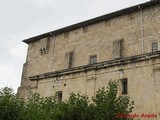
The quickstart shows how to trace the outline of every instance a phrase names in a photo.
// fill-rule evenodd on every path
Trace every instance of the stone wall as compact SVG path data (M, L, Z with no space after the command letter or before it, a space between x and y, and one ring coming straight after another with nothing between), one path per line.
M131 100L134 100L136 105L134 111L136 113L156 113L158 116L160 109L160 101L159 103L160 95L159 87L160 83L160 61L159 57L151 59L129 63L124 65L110 66L103 69L95 70L94 69L86 72L79 72L72 74L38 80L29 81L29 77L45 73L67 69L69 64L68 59L69 53L73 53L72 58L72 68L85 65L89 65L90 55L97 55L97 62L105 61L131 56L152 52L152 43L157 42L160 49L160 6L153 6L133 13L127 14L105 21L74 30L59 34L55 36L43 38L41 40L29 43L26 63L24 67L24 71L22 77L22 82L21 86L18 91L22 95L26 97L30 90L40 93L43 96L49 96L53 95L58 91L63 91L63 100L67 99L70 92L76 92L80 91L81 93L89 95L90 97L94 97L97 91L100 87L107 86L108 80L115 80L119 81L124 78L128 80L128 94L131 98ZM122 88L119 85L119 95L121 95Z
M122 91L121 80L123 79L127 79L128 81L128 94L123 95L131 96L130 97L132 101L133 100L135 103L134 113L140 114L144 113L146 114L153 113L158 115L159 113L159 109L160 105L159 101L160 95L159 87L160 83L160 59L159 58L155 59L154 59L136 62L130 64L114 66L105 68L103 69L95 70L91 70L87 72L81 72L73 74L58 76L60 77L55 77L46 79L42 79L37 81L32 82L31 87L32 85L32 91L40 93L43 96L50 96L54 95L58 91L63 91L63 100L64 100L68 99L69 95L69 93L73 92L78 93L76 92L81 92L81 94L85 94L89 96L91 98L90 99L95 96L97 90L102 87L107 87L107 85L110 80L117 81L119 82L119 88L118 95L122 95Z
M72 31L67 32L69 33L63 33L58 35L54 37L50 37L48 53L42 54L41 55L40 50L44 39L29 44L28 54L27 59L28 65L28 69L27 76L31 76L52 71L58 71L56 70L66 69L65 62L65 54L73 51L74 55L73 66L75 67L89 64L89 56L92 55L97 54L97 62L99 62L114 59L113 52L113 45L114 41L121 40L123 39L122 52L122 57L130 56L140 54L142 53L142 36L141 32L143 31L144 47L144 53L151 52L152 50L151 46L152 42L160 42L160 20L159 22L160 14L160 6L156 7L150 8L143 10L143 18L141 18L141 11L134 13L125 15L106 21L101 22L87 27L86 31L83 30L86 28L82 28ZM142 26L141 25L141 19L143 19Z

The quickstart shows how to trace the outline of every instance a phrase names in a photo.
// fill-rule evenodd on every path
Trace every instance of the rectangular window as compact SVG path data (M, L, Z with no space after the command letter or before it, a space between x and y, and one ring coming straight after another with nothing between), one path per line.
M123 41L123 39L119 40L117 40L113 42L113 58L116 59L114 58L118 58L122 57L122 49L123 45L122 47Z
M128 92L128 84L127 79L122 79L121 82L122 94L127 94Z
M43 37L40 41L40 47L39 51L41 54L45 54L48 53L50 44L50 38L48 37L44 38Z
M152 52L154 52L158 51L158 43L156 42L154 43L152 43Z
M90 64L98 63L97 62L97 55L94 55L90 56Z
M56 93L58 101L61 102L62 100L62 93L64 92L60 91L57 91Z
M69 69L67 68L72 68L73 66L73 50L72 52L66 53L65 56L66 68Z

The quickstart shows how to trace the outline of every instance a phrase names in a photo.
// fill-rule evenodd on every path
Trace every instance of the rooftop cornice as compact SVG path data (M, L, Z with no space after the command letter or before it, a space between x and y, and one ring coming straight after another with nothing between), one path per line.
M139 9L144 9L148 7L154 6L160 4L160 0L151 0L151 1L137 5L127 8L111 13L101 16L91 19L78 23L65 27L52 31L36 36L23 40L23 42L27 43L28 44L32 42L37 41L41 39L46 37L50 37L54 35L56 35L67 32L73 30L83 27L91 25L102 21L111 19L117 17L127 14L135 12L141 10Z
M43 79L57 77L64 75L66 75L82 72L86 72L92 70L102 69L105 68L115 66L123 65L127 64L141 61L148 60L155 58L160 57L160 51L156 51L158 52L145 53L145 54L136 55L128 57L120 58L107 61L101 62L95 64L91 64L82 66L76 67L69 69L65 69L57 71L51 72L46 73L30 77L29 78L31 81Z

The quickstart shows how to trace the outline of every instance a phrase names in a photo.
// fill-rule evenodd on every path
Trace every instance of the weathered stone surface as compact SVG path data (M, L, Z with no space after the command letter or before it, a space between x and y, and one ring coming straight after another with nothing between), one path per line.
M88 70L75 73L46 78L43 79L30 81L29 78L30 77L41 74L66 69L66 63L67 61L65 56L67 53L74 52L73 67L83 66L89 64L89 56L97 54L97 62L107 61L113 59L113 51L114 49L113 42L123 39L122 49L118 48L122 53L122 57L126 57L140 54L145 53L150 53L152 50L151 44L154 42L157 42L160 49L160 6L155 6L149 7L141 12L140 10L137 12L120 16L109 20L96 23L92 25L87 26L87 29L81 28L56 35L56 36L45 38L41 40L29 43L26 63L24 67L24 70L22 79L22 83L18 91L22 97L26 98L29 90L40 93L43 96L49 96L53 95L58 91L63 91L63 100L67 99L71 92L81 92L82 94L86 94L90 96L90 98L95 96L96 91L101 87L106 86L109 80L115 80L120 82L121 79L128 78L128 94L135 103L135 108L133 113L141 114L144 113L144 114L153 113L157 115L157 120L159 119L160 107L160 57L158 56L154 58L148 59L150 58L140 61L135 61L125 64L106 67L105 68ZM43 45L42 44L43 40L47 40L48 39L50 40L43 46L47 46L47 51L44 55L39 52ZM122 88L120 83L119 88L119 95L121 95Z

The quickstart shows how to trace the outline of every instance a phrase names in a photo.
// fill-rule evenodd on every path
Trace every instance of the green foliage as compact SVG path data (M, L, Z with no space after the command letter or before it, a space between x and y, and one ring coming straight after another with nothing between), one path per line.
M132 112L133 107L134 103L129 101L129 97L125 96L117 96L117 82L110 81L106 90L105 89L104 87L98 90L96 96L90 102L88 96L77 93L78 94L71 93L69 99L65 101L58 102L56 98L56 96L46 97L40 97L40 95L36 93L30 95L28 101L29 102L24 103L22 99L18 98L14 93L12 89L8 88L4 88L0 90L0 120L124 120L128 120L128 118L116 118L117 114L128 114Z
M22 117L22 113L24 109L24 104L23 100L19 98L16 96L11 88L6 87L0 90L0 120L21 120L23 116Z
M77 94L71 93L69 99L69 100L64 103L62 104L62 108L64 115L62 119L65 120L86 120L89 116L88 110L90 109L88 109L89 103L88 96L84 95L80 95L80 93ZM65 108L64 106L65 109L63 109L63 104L64 104Z
M110 81L106 91L104 87L98 90L95 98L93 98L93 99L95 106L95 112L94 110L95 115L95 117L94 115L95 120L122 120L120 119L124 120L124 118L117 118L116 116L119 114L126 114L126 115L132 112L133 107L134 103L135 102L130 102L129 97L127 96L118 96L117 98L118 87L117 89L118 83L114 81Z
M52 116L52 114L55 114L51 112L51 110L57 108L55 107L56 101L56 100L54 96L48 97L39 97L41 96L37 93L33 93L35 94L31 94L29 97L29 99L25 106L24 115L24 120L51 120Z

